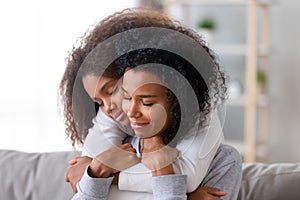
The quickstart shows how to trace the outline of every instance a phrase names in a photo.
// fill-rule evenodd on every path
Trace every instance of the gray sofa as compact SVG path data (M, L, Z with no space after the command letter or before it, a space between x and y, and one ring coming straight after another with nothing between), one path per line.
M0 150L0 200L65 200L70 199L72 195L72 191L70 187L64 180L65 173L68 166L68 161L80 154L77 152L62 152L40 153L30 153L8 150ZM239 199L248 200L300 200L300 163L294 164L269 164L269 165L258 163L254 164L244 164L243 169L243 177L242 184L240 188Z

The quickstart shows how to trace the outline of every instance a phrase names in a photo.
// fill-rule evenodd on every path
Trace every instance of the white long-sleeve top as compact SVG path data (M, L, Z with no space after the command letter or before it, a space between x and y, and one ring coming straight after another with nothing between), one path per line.
M182 140L177 143L176 147L179 151L178 159L173 163L173 167L176 174L183 174L187 175L187 192L191 192L198 188L199 185L204 178L213 159L219 147L223 140L223 135L220 123L216 113L211 115L212 119L210 125L200 130L192 127L191 129ZM84 143L82 154L84 156L94 157L113 146L116 145L122 144L127 137L134 134L133 130L107 116L99 109L98 113L93 121L94 125L89 131L89 132ZM140 163L121 172L119 176L119 190L123 190L139 192L145 192L152 193L152 187L149 180L150 180L152 176L151 171L142 164Z

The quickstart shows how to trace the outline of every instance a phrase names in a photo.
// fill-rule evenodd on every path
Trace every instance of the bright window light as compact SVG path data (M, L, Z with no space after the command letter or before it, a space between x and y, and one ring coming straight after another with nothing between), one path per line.
M58 86L65 67L65 60L77 39L82 36L89 27L102 18L117 11L130 7L136 6L135 0L111 0L107 1L93 0L84 1L80 0L29 0L25 1L19 0L13 0L11 1L1 1L0 6L0 16L1 32L0 43L1 63L0 67L1 71L0 86L1 93L0 104L0 122L1 126L0 137L0 149L13 149L31 152L57 151L68 150L72 149L65 135L64 130L63 120L58 111Z

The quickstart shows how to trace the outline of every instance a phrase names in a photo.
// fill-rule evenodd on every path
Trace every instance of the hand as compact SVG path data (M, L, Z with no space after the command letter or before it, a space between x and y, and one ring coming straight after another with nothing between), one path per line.
M153 136L155 137L141 139L141 143L142 161L143 164L152 171L152 176L159 176L171 174L174 174L173 166L172 165L173 161L177 158L179 153L177 149L176 148L172 148L164 144L161 136Z
M70 161L69 162L69 167L67 170L66 176L65 178L66 182L69 182L75 194L76 193L77 193L76 185L80 180L83 175L85 170L87 166L91 163L92 160L93 159L86 156L82 157L77 157Z
M106 178L125 169L134 165L140 162L140 160L136 155L136 151L132 146L131 144L127 143L128 144L124 144L117 146L115 146L100 154L92 160L89 170L89 175L95 178Z
M196 190L193 192L188 194L188 200L217 200L221 199L220 197L224 196L228 193L226 192L216 188L209 187L203 186L205 187L200 187Z

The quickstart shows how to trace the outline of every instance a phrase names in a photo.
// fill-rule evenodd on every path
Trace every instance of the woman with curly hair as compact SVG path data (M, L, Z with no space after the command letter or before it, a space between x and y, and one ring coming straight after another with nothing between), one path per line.
M183 82L176 82L181 78L172 72L167 77L159 76L160 80L165 83L169 80L173 80L166 88L166 102L170 105L168 116L167 124L160 144L169 145L174 149L179 149L180 156L175 152L176 157L169 158L173 165L167 165L167 173L173 172L187 174L188 178L188 192L194 191L207 174L208 168L219 147L222 137L215 135L199 133L203 130L207 131L210 114L217 104L225 99L226 91L224 75L211 52L197 34L165 16L155 12L143 9L133 9L117 13L101 21L83 41L80 47L74 49L70 56L67 68L60 86L66 120L66 131L71 140L73 145L84 142L83 154L93 158L81 161L87 157L74 159L71 163L72 167L68 172L67 179L72 182L71 178L79 180L83 172L79 170L78 177L71 175L70 171L74 170L75 163L85 166L90 165L88 169L90 174L99 177L99 160L98 154L108 149L112 146L122 144L128 135L133 133L126 125L118 123L112 119L122 120L125 124L129 122L119 110L121 104L115 103L110 98L120 90L118 80L123 74L126 67L132 68L149 63L156 63L168 66L174 69L189 81L195 94L191 95L187 93L188 89L176 91ZM209 60L208 71L204 71L205 77L196 70L193 65L181 57L163 49L172 49L174 44L178 49L178 38L173 33L161 38L157 41L153 40L146 41L138 38L146 33L133 32L123 35L126 31L136 30L146 27L154 27L175 31L188 37L198 44L205 52L206 60ZM125 173L120 172L119 189L148 192L147 187L139 187L139 179L135 174L134 178L128 178L133 184L122 186L127 182L120 179L131 176L129 172ZM199 139L205 135L215 137L207 151L203 151L205 156L199 159L201 143ZM140 144L145 149L149 147L145 143L149 138L153 138L153 134L137 141L135 147L139 153L141 149L137 148ZM105 176L119 172L105 165ZM121 33L123 34L121 38L103 44L102 43ZM153 166L142 155L142 161L150 170ZM138 136L140 124L131 122ZM134 152L131 146L124 145L120 148ZM156 175L166 175L165 171L158 170ZM156 30L147 30L147 33L153 36ZM225 195L221 192L206 192L212 194ZM173 87L173 91L167 89L176 83L178 87ZM78 183L79 195L84 193ZM158 189L150 187L156 196ZM165 70L155 74L166 75ZM188 43L181 46L187 51ZM192 57L198 52L189 51ZM182 102L188 102L182 110ZM104 138L99 129L104 133L108 133ZM190 157L183 154L190 151ZM139 50L134 50L140 42ZM198 112L194 112L192 108L198 108ZM111 47L103 49L108 43ZM92 164L98 162L98 168ZM86 170L83 180L88 175ZM185 137L189 134L195 138ZM134 164L137 160L133 160L130 164ZM104 126L111 129L103 130ZM196 97L196 101L191 100L191 98ZM160 186L162 182L153 185ZM199 196L196 191L193 195ZM191 143L183 143L187 140ZM233 192L232 197L237 193ZM172 156L174 151L170 151Z

